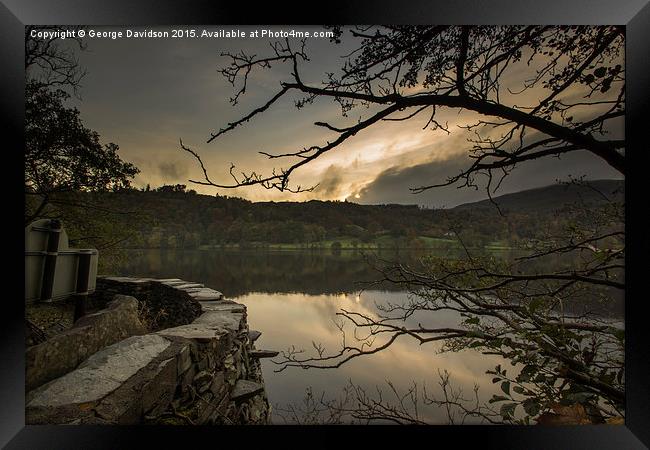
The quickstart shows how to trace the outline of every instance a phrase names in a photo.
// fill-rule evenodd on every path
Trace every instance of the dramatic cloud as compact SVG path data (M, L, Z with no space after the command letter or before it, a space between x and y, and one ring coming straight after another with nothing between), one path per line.
M382 172L374 181L363 188L348 200L364 204L395 203L417 204L422 206L435 208L452 207L464 203L482 200L488 198L485 188L485 180L477 179L480 189L462 188L451 186L431 189L418 194L411 193L408 188L443 183L451 176L459 173L472 162L465 156L458 156L454 158L421 164L411 167L395 167ZM545 158L528 162L519 166L507 177L494 195L501 195L522 190L545 186L571 177L578 178L583 176L587 179L621 179L620 174L591 153L583 151L564 155L560 158Z
M345 199L367 203L416 203L431 206L451 205L481 197L485 193L451 188L412 195L407 188L442 181L466 167L468 150L467 133L458 126L476 122L478 115L470 111L439 107L435 118L451 132L422 130L429 118L428 111L404 122L381 122L358 133L340 146L292 173L292 185L320 186L312 192L294 194L256 187L230 190L194 185L187 180L202 180L203 172L192 156L180 150L179 139L200 153L211 178L218 183L233 183L228 168L236 163L236 174L254 171L265 175L289 166L296 159L267 159L258 152L289 153L315 145L324 145L337 134L313 124L318 121L345 128L376 111L372 107L355 109L342 118L340 106L331 99L320 99L298 111L293 102L300 98L298 94L285 98L241 127L207 144L210 134L263 104L279 91L280 83L289 77L290 67L275 63L271 69L251 72L246 93L234 107L228 100L236 90L217 71L229 62L221 53L242 51L260 55L268 52L271 39L197 39L87 40L88 50L79 54L80 63L88 72L81 91L82 101L72 100L79 109L87 126L98 131L105 142L116 142L120 147L120 156L142 170L133 183L139 187L149 184L154 187L167 183L183 183L201 193L239 196L258 201L274 200ZM599 159L572 155L559 160L522 165L503 187L503 191L553 183L559 176L552 171L560 168L562 173L589 174L596 179L617 175L605 169ZM308 84L319 85L328 70L342 66L341 56L353 50L349 43L334 45L327 39L313 39L306 42L310 60L301 65L302 78ZM513 86L520 86L526 74L514 74ZM622 124L619 133L610 137L622 136ZM315 27L294 27L306 30Z
M317 188L316 192L326 198L334 198L341 195L341 186L343 179L340 166L331 165L326 171Z

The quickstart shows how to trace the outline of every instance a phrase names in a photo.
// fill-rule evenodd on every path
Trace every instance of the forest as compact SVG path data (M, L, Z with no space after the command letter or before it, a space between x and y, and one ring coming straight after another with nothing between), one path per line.
M201 195L183 185L165 185L152 189L121 188L102 192L68 192L50 199L69 228L74 245L97 244L95 235L111 236L111 246L122 248L181 248L192 249L222 247L291 249L304 248L339 250L354 249L452 248L462 245L472 248L505 249L522 247L560 232L579 219L581 208L598 209L614 201L622 201L624 194L623 180L601 180L580 184L553 185L494 198L496 206L489 200L462 205L449 209L428 209L413 205L386 204L382 205L364 205L346 201L270 202L252 202L241 198L218 195ZM110 229L112 233L98 232Z

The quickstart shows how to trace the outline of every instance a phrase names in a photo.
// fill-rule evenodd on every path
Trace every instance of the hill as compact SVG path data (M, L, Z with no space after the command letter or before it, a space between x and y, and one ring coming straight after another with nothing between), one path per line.
M582 203L593 210L608 202L597 190L618 201L623 201L623 181L602 180L593 183L592 187L554 185L501 196L494 199L504 214L500 213L489 200L461 205L448 210L433 210L411 205L363 205L350 202L328 201L288 202L253 202L236 197L200 195L182 185L167 186L147 191L131 189L114 192L62 194L58 205L64 212L62 217L75 243L93 242L85 236L120 235L119 246L134 248L205 248L209 247L326 248L338 249L353 248L422 248L458 246L457 236L461 233L464 244L479 247L487 246L507 248L522 240L539 238L546 233L559 230L570 222L571 205Z
M622 202L624 198L624 180L594 180L585 185L575 184L557 184L503 195L493 198L494 203L488 200L463 204L456 207L452 210L461 211L466 210L495 209L495 202L503 212L512 211L526 211L549 212L554 211L568 205L579 203L589 206L599 206L608 200Z

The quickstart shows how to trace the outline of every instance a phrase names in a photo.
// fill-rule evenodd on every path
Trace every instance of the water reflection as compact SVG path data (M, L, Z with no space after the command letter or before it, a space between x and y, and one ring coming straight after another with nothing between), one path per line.
M248 320L251 328L263 331L257 347L283 351L293 345L315 355L312 342L322 343L328 353L336 353L341 345L341 334L333 322L341 308L370 315L377 313L376 304L401 303L407 301L407 294L394 285L384 285L360 293L360 282L376 280L378 274L366 261L369 255L353 252L334 254L328 252L212 251L147 250L130 252L127 262L120 268L118 275L185 279L203 283L248 306ZM487 356L471 350L454 353L438 353L440 344L434 343L420 346L415 340L402 336L390 348L371 356L357 358L337 369L309 369L290 368L280 373L274 372L278 367L269 360L262 360L269 399L273 405L283 407L289 403L298 404L304 399L306 389L311 386L316 394L325 393L326 398L337 397L349 380L373 392L377 385L387 392L386 381L391 381L397 389L405 392L415 381L420 389L425 384L428 392L439 397L438 369L450 371L454 386L462 388L466 398L472 398L474 384L480 384L480 398L486 401L500 389L485 372L499 364L507 364L509 373L516 374L518 370L497 356ZM455 327L460 318L453 312L416 315L411 320L426 327ZM441 408L419 408L420 418L432 423L446 423L446 414ZM411 265L417 264L423 253L403 252L401 254L377 255L388 260L399 260ZM501 258L513 258L512 254L504 253ZM447 257L459 256L447 251Z
M193 250L135 250L129 251L127 260L118 271L118 275L131 275L176 277L198 281L223 292L226 296L233 297L255 292L305 293L314 295L325 294L350 293L357 291L362 287L362 282L375 281L379 275L368 262L381 264L380 260L399 261L416 266L425 252L404 251L400 252L369 252L343 251L337 254L326 251L297 251L213 250L209 251ZM437 256L457 257L461 254L459 250L438 251ZM391 284L381 285L382 290L395 291L401 288ZM508 252L499 257L512 257Z
M374 355L354 359L337 369L306 369L290 368L280 373L273 372L279 367L268 360L262 360L270 403L282 407L289 403L302 403L307 386L311 386L316 393L325 392L326 399L338 396L349 380L373 392L377 386L387 393L387 381L391 381L399 391L405 392L414 381L421 390L424 385L429 393L437 395L438 369L451 372L454 385L463 389L470 398L475 382L481 386L481 397L487 400L497 391L485 371L504 361L496 356L487 356L471 351L438 354L439 344L419 345L412 339L403 336L387 349ZM341 334L334 325L335 313L342 308L370 315L376 312L375 303L396 302L403 301L406 294L399 292L366 291L359 296L355 294L325 295L251 293L236 299L248 306L249 322L251 327L263 331L258 347L284 349L291 345L313 352L312 341L321 343L328 352L336 352L341 344ZM425 326L456 326L459 320L455 315L445 312L429 318ZM420 418L432 423L446 423L446 413L439 409L431 407L420 409ZM349 323L345 329L350 330Z

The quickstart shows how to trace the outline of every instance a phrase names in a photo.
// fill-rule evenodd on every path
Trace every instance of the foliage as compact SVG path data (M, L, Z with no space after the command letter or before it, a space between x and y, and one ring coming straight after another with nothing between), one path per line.
M448 210L425 209L412 205L361 205L349 202L325 201L293 202L252 202L234 197L202 195L186 191L186 186L178 185L146 190L125 189L117 192L77 193L73 203L89 199L107 209L131 213L134 217L129 219L130 237L120 243L120 247L139 248L198 248L216 246L236 246L250 248L308 248L328 250L340 244L342 250L389 250L406 248L424 251L431 249L461 249L459 235L466 246L478 249L495 244L513 248L529 246L558 234L569 224L572 205L586 197L587 189L578 189L560 198L553 187L534 191L535 202L530 196L533 191L520 193L511 198L500 214L492 207L482 207L480 203ZM605 206L605 200L594 196L589 203L596 210ZM601 184L609 191L622 188L622 182ZM97 215L96 220L104 220L102 215ZM623 198L619 192L613 198ZM547 197L552 206L546 206ZM124 213L121 220L127 220Z
M231 101L234 105L247 90L251 72L284 63L290 68L276 95L248 114L212 133L208 143L244 125L286 96L299 93L298 109L327 98L340 106L343 121L357 111L364 111L344 125L315 122L333 134L326 142L279 154L261 153L289 163L266 174L255 171L237 176L231 166L232 184L216 182L209 175L199 154L181 143L181 149L193 155L203 171L203 180L190 180L199 185L232 188L256 185L296 193L315 188L289 184L293 173L368 128L377 126L383 121L409 121L425 112L429 117L424 127L449 133L448 124L439 122L440 110L446 108L476 112L477 120L459 126L467 132L471 165L443 183L412 187L414 193L451 183L464 187L478 187L477 178L482 178L490 199L505 177L521 162L586 150L623 175L625 171L625 140L607 136L625 114L624 28L611 26L363 26L346 29L335 25L333 42L340 43L346 31L357 46L345 56L343 66L326 71L320 83L305 82L299 69L308 58L304 40L297 46L287 40L273 44L271 55L229 54L232 63L220 71L237 90ZM378 353L403 336L425 343L444 342L443 349L454 351L469 348L499 355L522 369L514 376L499 366L490 372L505 394L491 399L499 411L477 404L470 411L490 420L549 423L551 417L573 415L573 423L598 422L623 416L624 397L623 329L602 318L584 299L589 297L610 305L624 289L624 206L608 198L609 208L584 207L580 213L515 231L527 236L528 255L514 265L473 254L465 244L466 258L461 261L430 258L415 268L397 264L383 268L383 280L403 285L413 294L408 303L387 306L376 318L343 309L340 315L354 326L352 344L344 337L339 353L306 357L293 347L282 355L280 371L289 367L332 368L360 356ZM461 318L456 328L436 328L408 322L418 314L433 314L437 311L455 311ZM392 419L396 410L361 401L355 414L366 412ZM544 266L544 259L554 255L572 255L572 265L553 271ZM467 411L462 402L447 397L438 404ZM473 246L485 246L482 236L469 230ZM529 234L546 226L546 236ZM459 228L451 229L463 241ZM396 236L403 230L388 228ZM499 231L485 224L493 235Z
M92 197L93 193L110 190L116 191L130 187L131 180L139 171L135 166L122 160L118 154L119 147L113 143L102 145L98 133L87 128L83 123L78 109L66 106L71 91L78 95L78 89L85 72L79 65L74 49L75 44L81 49L86 48L80 38L70 38L74 45L61 45L57 38L42 39L32 37L32 33L44 27L26 26L25 31L25 68L27 77L25 95L25 225L39 218L56 218L62 220L73 245L91 246L100 250L99 270L112 270L124 256L113 247L127 238L129 221L124 211L112 211Z
M123 188L130 186L130 179L139 171L134 165L122 161L117 154L118 146L114 144L100 145L99 135L84 126L76 108L68 108L62 103L69 96L61 90L52 91L31 80L26 87L25 132L25 190L27 195L38 198L41 202L34 210L26 211L26 222L37 218L52 195L60 192L75 191L92 191Z
M536 244L527 254L511 262L489 256L475 256L467 249L466 258L453 260L437 257L423 257L419 265L389 264L382 268L383 280L403 286L411 293L409 300L399 304L377 305L378 313L374 316L343 310L337 314L353 326L354 333L344 334L342 347L337 352L307 356L294 348L288 349L276 363L284 370L289 367L318 368L334 368L360 356L370 355L389 347L399 338L412 338L423 344L442 342L441 351L458 351L470 349L501 357L515 368L511 372L500 365L486 372L501 389L501 394L493 396L488 403L465 411L480 411L492 420L521 423L544 422L567 406L577 417L562 420L585 420L596 423L622 416L624 407L624 328L606 312L624 290L624 256L623 207L612 203L609 208L577 210L562 236L550 236ZM437 311L455 312L459 318L457 327L437 327L432 325ZM549 259L561 254L573 254L568 264L550 271Z

